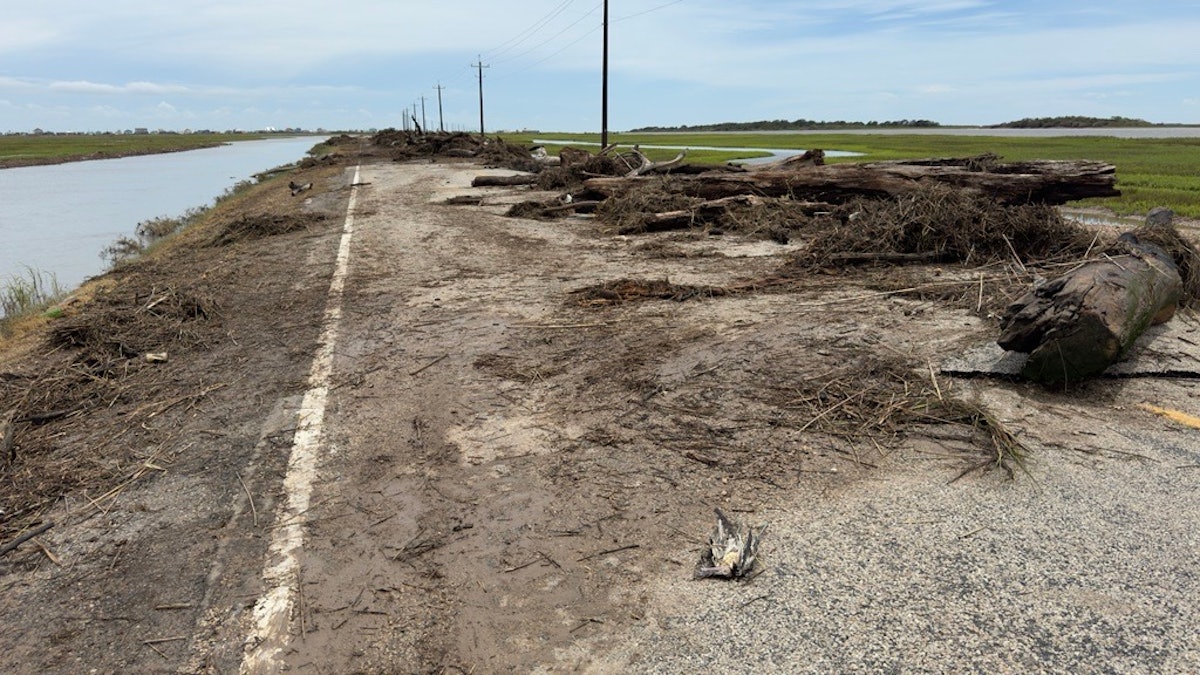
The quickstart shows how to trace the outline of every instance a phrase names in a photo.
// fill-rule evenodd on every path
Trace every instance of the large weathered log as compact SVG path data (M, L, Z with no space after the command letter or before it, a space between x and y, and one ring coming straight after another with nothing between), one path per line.
M646 214L639 224L620 229L619 234L630 234L644 232L655 232L690 228L696 225L715 221L731 207L750 207L761 206L766 203L763 199L754 195L737 195L729 197L703 202L686 209ZM836 206L823 202L808 202L795 204L808 215L831 211Z
M531 185L537 183L537 175L533 174L519 174L515 175L498 176L488 175L480 175L475 177L472 182L472 187L507 186Z
M935 181L986 194L1002 204L1042 203L1055 205L1078 199L1120 195L1115 186L1115 168L1111 165L1093 161L1043 161L1012 164L971 164L969 160L931 160L919 162L887 162L814 166L782 171L754 171L743 173L709 173L677 177L673 188L687 195L710 200L745 194L773 197L789 196L800 199L841 203L856 197L897 197L915 190L920 182ZM585 181L585 193L598 198L621 194L642 184L647 179L640 177L624 178L596 178Z
M1078 380L1099 374L1122 357L1149 326L1167 321L1172 317L1182 294L1182 282L1174 261L1159 247L1141 244L1132 235L1124 235L1132 253L1089 263L1035 289L1010 307L1002 321L1002 334L997 341L1003 349L1029 353L1021 374L1031 380L1051 384Z

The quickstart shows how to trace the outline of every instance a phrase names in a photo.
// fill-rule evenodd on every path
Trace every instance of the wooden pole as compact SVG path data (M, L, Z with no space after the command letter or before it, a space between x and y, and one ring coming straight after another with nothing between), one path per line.
M490 66L482 64L481 56L473 66L478 70L479 103L480 119L480 133L481 137L485 135L484 114L483 79L482 70Z
M442 99L442 90L445 88L439 84L435 88L438 93L438 102L439 124L439 131L445 133Z
M601 148L608 148L608 75L609 53L609 5L608 0L604 0L603 17L603 41L602 74L602 95Z

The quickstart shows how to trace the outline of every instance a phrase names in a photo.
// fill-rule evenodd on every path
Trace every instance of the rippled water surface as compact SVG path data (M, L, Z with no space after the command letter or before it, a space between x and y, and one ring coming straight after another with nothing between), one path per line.
M54 275L61 286L71 288L105 268L99 252L121 236L133 236L137 223L160 216L177 217L190 208L208 206L227 189L261 171L301 159L322 137L300 137L238 142L219 147L184 152L0 170L0 284L14 275L25 276L27 268Z

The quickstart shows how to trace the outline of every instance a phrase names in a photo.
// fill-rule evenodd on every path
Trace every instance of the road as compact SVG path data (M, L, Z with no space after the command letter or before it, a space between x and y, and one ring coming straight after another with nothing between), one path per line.
M224 284L211 281L226 314L219 336L177 356L225 387L147 421L158 466L94 509L79 495L55 507L56 528L0 566L0 639L9 672L693 672L704 669L768 672L1194 672L1198 667L1200 432L1137 407L1143 402L1196 413L1200 390L1192 379L1102 380L1059 393L1002 381L932 379L944 394L976 402L1026 443L1030 454L1014 472L978 470L987 445L959 426L922 425L873 439L820 431L803 403L815 382L885 370L885 358L926 365L988 337L989 321L959 307L872 291L844 278L816 279L783 292L617 303L580 292L607 280L646 279L719 287L774 272L791 247L736 237L614 237L585 217L543 222L502 217L506 207L529 193L471 189L478 167L460 163L371 163L324 173L313 204L331 215L323 224L219 253ZM691 579L715 507L767 529L760 574L747 583ZM1200 341L1195 317L1181 314L1167 340ZM483 205L448 206L447 197L481 195Z

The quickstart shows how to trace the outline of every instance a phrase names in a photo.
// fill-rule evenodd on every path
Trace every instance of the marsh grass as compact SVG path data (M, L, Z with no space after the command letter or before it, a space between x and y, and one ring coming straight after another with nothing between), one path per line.
M256 185L256 181L244 180L231 186L215 199L212 206L194 207L175 217L161 216L140 222L135 229L135 237L122 236L106 247L100 253L100 257L111 266L133 259L151 250L161 242L204 218L213 208L222 203L239 197Z
M100 257L112 266L136 257L150 250L156 245L204 217L212 207L195 207L176 217L160 216L140 222L135 229L135 237L122 236L100 251Z
M0 135L0 165L37 164L78 159L92 159L190 150L221 145L226 143L270 137L269 133L218 133L202 134L156 133L152 134L86 134Z
M0 334L7 334L9 327L13 321L42 311L65 295L54 274L41 272L27 266L24 274L11 276L0 285Z

